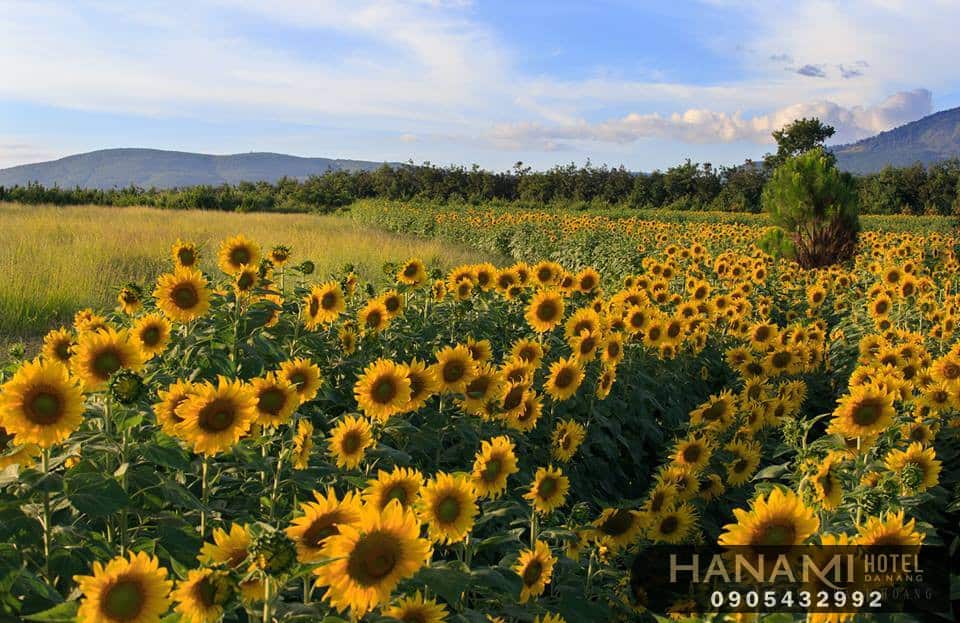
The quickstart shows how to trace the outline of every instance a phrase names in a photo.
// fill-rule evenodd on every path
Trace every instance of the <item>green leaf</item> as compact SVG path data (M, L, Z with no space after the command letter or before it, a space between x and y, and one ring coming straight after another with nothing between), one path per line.
M753 480L775 480L780 478L788 472L788 464L771 465L761 470L754 476Z
M68 601L59 604L47 610L30 615L24 615L23 619L28 621L48 623L59 622L71 622L75 621L79 605L77 601Z
M450 604L458 603L462 594L466 591L470 584L471 576L463 564L450 562L438 564L421 569L417 576L418 582L426 585Z
M109 476L92 472L82 472L68 476L65 483L68 501L80 512L92 517L105 516L115 513L128 504L129 500L127 495L116 480Z

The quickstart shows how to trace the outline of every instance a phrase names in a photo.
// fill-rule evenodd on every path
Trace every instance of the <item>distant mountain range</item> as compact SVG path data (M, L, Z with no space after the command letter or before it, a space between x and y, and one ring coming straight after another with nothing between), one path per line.
M918 161L926 165L950 158L960 157L960 107L930 114L918 120L851 144L835 146L830 148L837 157L838 165L842 169L859 174L876 172L889 165L896 167L910 166Z
M305 158L281 154L257 152L231 155L212 155L184 152L134 148L102 150L65 157L57 160L0 169L0 186L25 185L30 182L38 182L45 186L76 187L106 189L133 185L144 188L167 188L206 185L234 184L244 181L261 181L274 182L285 176L301 179L331 171L344 170L374 170L384 164L368 161L321 158Z

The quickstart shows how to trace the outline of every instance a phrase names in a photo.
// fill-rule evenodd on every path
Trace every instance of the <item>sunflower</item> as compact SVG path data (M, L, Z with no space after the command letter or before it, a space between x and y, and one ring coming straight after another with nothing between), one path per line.
M35 444L43 448L48 448L68 438L83 422L83 395L79 384L69 373L66 367L55 361L46 361L37 359L21 366L8 381L0 387L0 422L9 434L14 435L20 445Z
M589 332L584 329L579 336L573 337L568 339L568 344L574 357L583 364L593 360L596 356L599 349L603 343L602 336L599 332Z
M233 592L230 580L225 572L202 568L189 571L186 579L180 581L171 596L176 605L174 609L183 623L216 623L221 620L224 613L224 604L228 602Z
M96 314L90 309L86 308L75 313L73 321L74 327L77 333L81 334L85 332L96 332L102 330L107 329L109 326L106 320L103 316Z
M421 518L428 526L430 538L436 542L449 544L462 541L473 527L475 517L478 513L477 496L471 483L467 478L439 472L433 479L426 483L421 490L417 506Z
M138 285L130 283L122 287L118 293L117 299L119 311L131 316L135 315L139 311L143 308L143 295L142 290Z
M536 427L537 423L542 412L543 405L539 396L535 391L530 390L523 393L521 407L508 414L504 414L504 420L507 426L512 429L523 432L529 431Z
M609 333L601 345L601 358L604 364L608 366L616 366L622 360L624 353L624 339L621 333Z
M0 471L12 465L28 466L32 464L35 458L41 454L41 448L35 444L21 444L17 441L16 436L2 426L0 426Z
M359 495L354 492L349 492L339 501L333 488L328 488L325 494L313 491L316 502L305 502L300 504L302 515L294 519L284 532L296 545L298 559L305 564L320 562L322 547L328 537L338 534L342 525L355 525L361 520L362 508Z
M188 268L178 268L172 273L167 273L160 276L157 281L157 285L153 293L158 307L171 321L187 322L202 316L207 312L210 306L210 293L207 280L199 271Z
M256 399L257 423L264 426L271 426L276 427L290 419L301 402L295 386L286 380L278 377L275 372L269 372L265 377L253 379L250 384Z
M671 465L662 469L658 477L659 481L673 486L678 497L682 500L688 500L697 496L699 488L699 483L696 475L686 468L676 465Z
M255 266L245 266L240 267L233 277L233 284L235 292L239 296L252 292L256 287L260 278L258 270Z
M468 383L476 376L477 366L470 354L470 350L464 344L455 346L447 346L436 354L437 363L433 366L436 378L443 393L463 393Z
M154 313L143 316L136 321L131 329L131 333L134 339L138 344L141 351L146 359L150 359L164 352L169 342L172 328L170 322L159 314Z
M596 536L609 548L614 551L627 547L635 541L646 523L646 516L641 511L623 508L605 508L593 523Z
M549 374L545 382L545 390L555 401L563 401L573 396L577 391L584 378L583 367L573 358L562 358L550 365Z
M420 259L414 258L407 261L400 269L397 274L396 278L398 282L408 285L415 286L422 284L427 279L426 266Z
M531 271L533 278L539 285L544 286L554 285L563 270L562 266L555 262L547 261L541 261L532 267Z
M550 583L553 569L556 559L552 554L548 545L542 541L537 540L532 549L525 549L521 551L514 570L520 577L522 582L520 598L520 603L525 603L532 597L537 597L544 592L546 584Z
M313 435L314 429L312 423L306 419L302 419L298 421L296 432L293 439L292 460L293 469L298 470L304 470L308 468L310 455L313 448Z
M690 412L690 424L694 426L704 426L710 429L723 429L730 424L734 414L734 399L731 391L725 391L718 395L713 395L704 403Z
M604 400L609 395L616 378L616 368L612 366L604 365L603 370L597 381L597 384L595 394L599 400Z
M239 272L243 266L255 266L259 263L260 255L260 248L256 243L241 235L237 235L222 242L218 254L218 266L225 273L233 275Z
M512 358L502 364L500 370L500 374L506 383L528 383L532 382L536 368L530 363L523 359L517 358Z
M172 584L165 569L160 567L158 559L144 552L140 552L126 557L115 557L104 566L99 562L94 562L92 576L73 576L83 597L76 615L78 620L105 623L157 623L167 611L171 603L169 596Z
M365 415L384 422L397 413L401 413L411 400L411 381L405 366L381 358L370 364L358 378L354 386L354 395L358 405Z
M563 420L558 422L552 434L551 454L557 460L567 462L571 460L586 436L586 429L580 424L572 420Z
M443 300L445 296L447 291L447 287L444 281L438 279L434 281L434 283L431 289L431 295L434 301L439 302Z
M44 336L41 352L43 358L63 364L68 365L73 353L73 349L75 342L73 333L67 329L63 327L59 329L51 331Z
M602 326L601 318L597 312L588 306L575 311L565 323L565 330L564 337L567 339L578 336L585 330L589 332L597 332L601 330Z
M366 488L363 493L364 503L383 510L392 500L398 500L403 507L411 507L415 502L425 479L422 474L415 469L402 467L395 467L391 473L383 470L378 470L377 478L369 480Z
M405 299L401 294L394 290L390 290L382 294L378 299L382 304L388 315L388 319L392 319L402 314L405 307Z
M522 338L513 343L510 350L510 357L509 361L518 361L535 369L540 366L544 355L544 348L539 342L526 338Z
M530 489L523 497L531 501L536 511L545 515L550 513L564 504L569 490L569 478L563 475L562 469L550 467L542 467L538 469Z
M338 282L330 281L323 284L315 285L304 299L304 305L305 327L310 330L315 330L321 325L331 324L346 310L345 298Z
M476 367L476 376L465 386L464 398L460 403L465 412L479 415L483 414L486 406L493 398L500 395L502 391L503 379L497 368L490 364L481 364Z
M893 449L885 456L885 465L889 471L905 475L906 470L910 468L918 470L920 475L918 484L909 487L917 491L924 491L938 484L941 467L941 461L937 460L934 448L930 447L926 448L918 441L910 444L906 451Z
M734 487L746 482L752 477L758 466L761 458L760 445L754 442L742 441L732 441L723 448L733 455L726 466L727 474L727 483Z
M673 454L673 461L680 465L697 473L701 470L709 463L712 451L711 445L706 439L696 436L691 436L686 439L678 442L675 446Z
M509 382L504 385L499 407L502 412L501 417L508 421L516 418L523 413L526 408L526 402L530 388L529 384L525 382Z
M193 268L199 263L200 253L196 245L192 242L185 242L179 239L172 245L171 254L175 267Z
M165 389L156 392L161 401L152 406L157 421L160 425L163 432L171 436L178 436L176 427L183 421L176 411L179 406L194 392L194 384L188 381L178 380Z
M912 519L908 522L904 523L905 518L903 510L896 512L889 512L880 517L869 517L866 521L858 530L858 534L855 540L856 544L866 546L889 547L904 547L922 545L926 535L915 530L916 519Z
M330 452L334 455L338 468L353 469L358 467L364 456L367 448L373 445L372 429L367 419L360 417L346 416L337 423L330 432L329 445Z
M835 510L839 505L842 499L843 493L842 485L839 474L839 464L833 457L829 456L821 463L813 479L814 490L822 507L827 510Z
M206 565L222 565L242 574L249 555L253 540L249 527L241 524L232 524L228 532L220 528L216 528L213 533L213 542L204 543L198 556L200 563ZM265 587L262 580L255 578L240 582L239 586L242 600L248 605L263 600ZM255 568L250 564L247 570Z
M525 318L532 329L538 333L544 333L550 331L562 321L564 313L564 304L563 297L554 290L540 290L532 299L525 314Z
M708 474L700 478L700 483L698 492L700 497L704 500L709 501L717 498L724 493L725 487L723 480L718 474Z
M671 544L680 543L687 539L693 529L696 522L696 517L694 508L685 502L677 506L671 506L654 518L648 528L648 536L654 543L663 542Z
M582 270L574 277L576 285L576 289L581 293L588 294L594 291L600 285L600 274L594 269L589 267Z
M643 506L643 510L648 514L654 516L662 512L672 505L673 500L679 496L679 492L676 486L671 482L659 481L649 493L646 501Z
M417 411L434 395L439 391L439 384L436 379L434 369L416 358L403 367L410 385L410 397L407 403L402 407L401 412L408 413Z
M950 352L934 361L931 366L929 371L932 378L935 381L944 383L954 388L954 392L960 391L960 355Z
M323 382L319 367L314 364L306 358L297 358L297 359L281 363L279 371L277 375L279 379L283 380L295 386L301 403L305 403L313 399L316 395Z
M357 334L354 329L347 327L341 327L338 331L338 337L340 344L341 350L344 355L351 355L356 351L357 339Z
M390 317L388 312L382 301L377 299L373 299L368 301L364 307L358 313L357 320L363 331L364 332L379 332L386 328L389 323Z
M360 521L353 525L340 527L340 533L327 538L320 556L332 561L314 570L317 586L328 588L323 598L340 612L350 607L352 615L361 618L370 610L388 601L392 592L402 580L413 576L427 561L431 553L430 543L420 537L420 523L412 510L405 509L398 503L391 502L384 510L373 507L364 507Z
M839 404L833 413L832 428L850 438L863 437L868 437L886 430L892 422L895 412L893 405L894 397L891 393L877 383L872 383L854 387L849 394L840 399Z
M246 434L257 417L257 399L251 387L239 381L231 381L221 375L216 386L209 382L195 385L190 395L176 407L176 415L183 420L174 428L179 437L192 444L194 452L212 455L228 450Z
M507 436L498 436L481 443L481 448L474 461L472 475L472 481L476 495L496 499L505 492L508 478L519 471L516 458L514 445Z
M479 364L488 362L492 355L492 345L490 339L482 339L478 340L472 337L468 337L466 343L468 349L473 360Z
M447 619L447 608L433 599L428 599L422 596L419 589L413 597L405 597L400 599L397 604L383 609L384 616L394 619L403 623L444 623Z
M726 524L718 540L718 545L759 547L768 546L787 548L801 544L809 537L818 531L820 523L815 511L805 506L801 498L794 491L776 487L765 497L761 494L751 502L750 510L734 509L734 513L737 523Z
M111 328L104 331L81 334L74 355L71 359L71 367L74 374L82 381L85 391L96 391L105 387L113 374L121 369L138 370L143 366L143 355L126 330L119 332Z

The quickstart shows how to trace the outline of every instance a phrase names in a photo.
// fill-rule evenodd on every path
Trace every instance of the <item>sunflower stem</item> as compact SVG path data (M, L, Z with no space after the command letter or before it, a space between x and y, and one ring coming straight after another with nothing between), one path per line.
M266 575L264 579L264 598L262 612L262 623L271 623L271 591L270 576Z
M200 532L201 540L205 539L206 533L206 508L208 500L208 476L209 460L206 454L204 455L202 460L201 475L201 498L202 506L201 511Z
M312 602L312 587L313 585L309 576L303 576L303 603L305 606Z
M530 543L530 548L535 548L538 537L538 523L537 512L535 508L531 510L530 529L531 534Z
M48 583L52 585L52 580L49 569L50 545L50 525L51 521L50 504L50 495L45 483L43 494L42 519L44 559L43 574ZM41 468L45 478L49 472L50 453L49 448L44 448L41 455Z
M280 479L285 452L281 450L277 458L270 500L270 513L271 523L277 519L276 514L277 497Z

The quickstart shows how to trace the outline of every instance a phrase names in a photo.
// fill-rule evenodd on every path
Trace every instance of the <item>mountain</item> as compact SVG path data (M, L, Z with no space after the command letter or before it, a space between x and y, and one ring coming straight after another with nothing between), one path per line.
M0 169L0 186L25 185L30 182L38 182L45 186L76 187L106 189L133 185L144 188L167 188L203 185L235 184L242 181L261 181L274 182L284 176L301 179L332 170L373 170L384 164L366 161L320 158L306 158L280 154L256 152L231 155L216 155L134 148L102 150L65 157L57 160Z
M930 114L918 120L851 144L834 146L829 149L837 156L838 165L841 169L860 174L877 172L888 165L896 167L909 166L917 162L929 164L950 158L960 157L960 107Z

